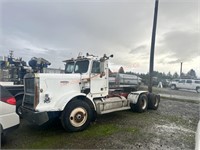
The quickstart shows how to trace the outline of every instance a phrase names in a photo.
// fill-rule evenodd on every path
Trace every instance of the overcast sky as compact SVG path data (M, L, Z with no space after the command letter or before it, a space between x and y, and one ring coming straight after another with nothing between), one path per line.
M95 0L83 1L67 0L31 0L27 1L23 0L0 0L0 55L8 55L9 50L14 50L14 57L22 57L26 62L33 57L42 57L48 60L52 63L51 67L56 67L63 68L64 65L62 61L72 57L76 57L80 51L83 55L88 52L100 56L104 54L114 54L114 58L110 60L110 67L112 71L118 71L119 67L123 66L125 71L130 71L142 73L147 73L149 70L149 59L155 0ZM170 71L173 75L174 72L180 73L180 63L183 62L183 72L187 73L190 69L194 69L200 78L200 0L159 0L159 4L157 28L154 70L167 73Z

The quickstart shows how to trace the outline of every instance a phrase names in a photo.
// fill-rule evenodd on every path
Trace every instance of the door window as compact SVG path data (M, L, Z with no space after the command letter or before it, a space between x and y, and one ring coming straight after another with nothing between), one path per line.
M187 80L186 83L192 83L192 80Z
M74 70L74 62L68 62L65 67L65 73L72 73Z
M196 84L200 84L200 81L195 81Z
M96 61L93 61L92 69L91 73L100 73L100 62Z
M89 61L87 60L79 60L81 61L77 61L75 65L74 72L77 73L86 73L88 69L89 63Z
M180 80L179 83L185 83L185 80Z

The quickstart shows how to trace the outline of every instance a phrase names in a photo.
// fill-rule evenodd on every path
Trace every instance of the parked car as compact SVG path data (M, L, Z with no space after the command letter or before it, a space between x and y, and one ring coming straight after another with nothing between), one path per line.
M21 117L22 117L21 110L21 108L19 107L21 107L24 94L24 85L16 85L12 84L8 85L9 84L6 84L10 82L4 83L6 82L0 82L0 86L1 85L9 91L13 96L16 100L16 113Z
M181 89L196 90L199 94L200 92L200 80L188 79L177 79L179 80L175 79L177 80L172 80L172 82L170 84L171 89L175 90L176 89Z
M19 116L16 113L16 99L12 96L10 92L2 86L0 84L0 131L1 137L7 133L9 131L18 127L20 122L19 120Z

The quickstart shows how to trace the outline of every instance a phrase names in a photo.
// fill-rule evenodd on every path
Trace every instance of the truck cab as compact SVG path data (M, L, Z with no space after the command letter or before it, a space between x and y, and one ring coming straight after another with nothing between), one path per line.
M35 73L27 74L24 79L24 97L22 107L22 111L23 117L31 122L36 124L41 125L45 123L54 118L60 118L62 124L65 130L70 131L80 131L85 129L90 123L96 119L96 115L100 115L117 111L130 109L134 111L143 112L147 110L147 108L156 109L158 108L160 98L159 95L152 94L145 91L138 91L126 93L118 93L109 91L109 75L108 77L109 70L108 65L108 61L113 55L109 56L104 55L103 57L99 58L95 56L87 54L86 56L78 56L78 58L65 60L65 74L55 74Z
M66 62L65 69L65 74L69 75L68 76L72 75L72 76L77 75L79 76L77 79L77 83L80 84L80 92L87 94L89 94L88 96L95 98L96 97L102 97L108 95L108 65L107 61L101 61L97 58L99 57L90 56L85 57L87 58L82 57L78 57L75 61L74 59L63 61Z

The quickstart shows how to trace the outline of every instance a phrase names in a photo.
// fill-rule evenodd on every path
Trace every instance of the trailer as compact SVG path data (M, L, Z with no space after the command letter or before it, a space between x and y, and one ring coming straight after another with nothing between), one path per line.
M125 91L129 92L132 91L136 91L139 87L141 83L141 78L133 74L121 73L110 73L109 76L109 89L111 90L118 91L116 90L121 91Z
M109 69L108 62L114 55L99 57L87 54L86 56L79 56L76 58L65 60L65 74L56 74L30 73L25 75L24 82L24 97L21 109L23 118L34 124L40 125L44 124L53 119L59 118L63 127L66 131L72 132L84 130L89 126L91 122L97 120L95 116L129 109L135 112L144 112L148 109L152 109L156 110L158 108L160 100L160 96L146 91L122 91L117 93L109 89Z

